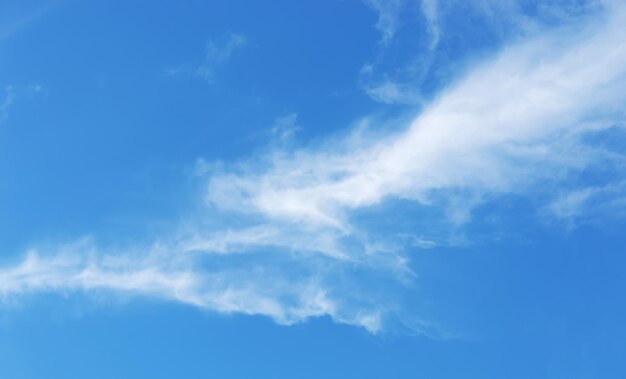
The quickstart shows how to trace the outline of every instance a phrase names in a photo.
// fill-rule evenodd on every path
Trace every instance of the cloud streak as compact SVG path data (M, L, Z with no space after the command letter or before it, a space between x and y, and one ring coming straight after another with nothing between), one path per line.
M13 267L0 270L0 293L6 301L15 296L37 293L51 293L102 292L132 296L149 296L181 303L221 313L238 313L269 316L278 323L288 325L306 320L311 317L330 316L336 321L361 326L373 332L379 331L381 326L380 312L374 309L373 300L362 299L357 301L370 302L369 306L358 307L343 296L337 296L336 292L341 293L340 287L348 283L327 283L328 279L338 274L338 267L329 260L311 259L307 260L295 259L291 261L275 256L263 264L263 259L249 257L239 261L237 256L220 256L217 261L204 257L193 249L209 247L205 246L194 246L190 251L187 243L168 245L161 244L111 253L98 248L89 237L82 240L50 250L31 249L23 261ZM211 253L231 253L213 249ZM321 273L335 271L334 275L325 275ZM282 263L273 262L278 259ZM220 268L210 268L216 265Z
M16 8L21 10L18 12L9 12L0 17L0 41L4 40L11 37L25 28L26 28L49 13L57 4L56 2L48 2L43 5L37 4L35 1L35 4L40 6L37 8L33 8L33 4L30 4L25 7L29 9L21 9L18 7ZM6 6L7 10L11 9L11 6Z
M444 210L449 226L471 222L473 206L494 201L501 195L544 196L547 206L566 215L600 190L592 189L562 199L563 190L571 187L571 174L612 161L618 171L624 157L619 153L588 142L587 136L600 134L623 123L626 81L626 7L618 3L606 3L606 11L585 23L559 29L507 47L441 93L400 131L368 131L374 121L366 119L354 133L306 148L272 151L253 160L214 168L208 172L203 220L189 220L190 227L161 244L111 251L89 242L58 248L33 250L24 261L0 270L0 292L7 298L25 293L100 290L160 297L219 312L267 315L283 325L301 322L311 317L329 316L337 322L360 326L374 333L385 329L390 318L403 316L412 328L423 331L414 314L406 316L400 290L409 287L413 277L404 247L430 248L437 243L427 227L404 239L376 237L377 222L364 222L361 212L383 210L389 201L400 200L423 207ZM608 184L611 192L620 195L624 184Z
M8 113L9 109L13 104L15 100L15 95L13 87L9 87L11 86L5 88L5 94L4 98L0 103L0 122L2 122L6 120L8 116Z

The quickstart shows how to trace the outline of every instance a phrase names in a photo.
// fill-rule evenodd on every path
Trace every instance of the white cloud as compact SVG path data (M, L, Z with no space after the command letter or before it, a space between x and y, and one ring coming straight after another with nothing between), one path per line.
M405 198L427 203L442 191L453 189L488 193L519 192L540 180L556 179L570 168L586 166L595 159L594 151L578 141L582 135L598 128L592 121L620 115L626 69L626 32L621 26L623 10L617 7L608 18L579 32L568 30L510 47L492 60L478 67L456 85L444 92L414 120L406 131L380 140L373 139L352 147L348 141L319 149L302 150L276 157L264 168L252 167L242 174L215 175L210 181L209 198L218 206L257 213L273 219L350 230L346 217L351 210L375 205L390 197Z
M243 164L218 166L202 165L201 173L208 175L206 221L190 220L191 228L160 245L109 252L88 243L31 253L23 262L0 271L0 291L6 297L33 292L84 291L102 290L162 297L216 311L266 315L285 325L326 314L338 322L361 326L373 332L383 329L390 313L402 313L394 288L412 280L406 257L393 239L377 239L372 233L379 225L360 222L358 212L375 209L391 198L445 211L452 226L470 222L473 207L507 193L530 197L540 193L553 200L566 190L570 173L624 157L587 143L585 137L623 121L626 85L626 6L616 2L592 23L555 31L507 48L492 59L475 67L468 75L443 92L399 133L380 128L377 133L358 130L351 135L293 151L276 151ZM426 227L400 239L418 248L432 248L437 242ZM575 194L551 207L565 215L590 196L582 194L577 201Z

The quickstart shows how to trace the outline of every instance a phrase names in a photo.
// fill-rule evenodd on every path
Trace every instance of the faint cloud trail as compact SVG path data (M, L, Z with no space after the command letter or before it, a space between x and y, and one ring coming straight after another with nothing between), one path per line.
M9 115L9 110L15 103L18 98L23 96L30 97L38 94L46 90L41 86L37 84L36 85L24 86L15 86L11 85L4 88L4 98L0 102L0 123L6 121Z
M199 77L211 84L215 79L216 70L225 64L231 57L234 52L242 48L246 43L246 38L243 34L229 33L220 38L209 40L206 46L204 60L198 65L193 67L187 66L182 66L168 71L170 75L177 75L181 74Z

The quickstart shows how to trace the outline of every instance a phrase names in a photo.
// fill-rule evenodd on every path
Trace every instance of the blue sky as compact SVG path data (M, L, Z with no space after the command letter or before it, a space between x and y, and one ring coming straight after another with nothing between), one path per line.
M0 1L0 378L345 378L622 378L626 375L625 278L626 155L626 5L620 0L461 0L186 1Z

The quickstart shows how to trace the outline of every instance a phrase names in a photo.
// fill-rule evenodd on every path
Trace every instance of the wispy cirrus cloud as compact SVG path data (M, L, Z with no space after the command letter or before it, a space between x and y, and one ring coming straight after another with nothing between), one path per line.
M94 291L154 296L215 311L265 315L285 325L327 315L337 322L360 326L374 333L386 329L391 318L398 317L415 330L429 332L414 313L407 313L402 301L402 289L412 286L413 275L405 247L432 248L438 240L428 225L436 221L431 214L411 213L411 218L428 217L428 223L408 236L388 225L385 235L376 234L391 211L386 207L391 200L441 211L442 222L457 227L471 222L474 206L497 201L503 195L542 198L537 213L549 208L567 217L580 209L581 204L601 193L615 200L623 195L624 153L595 143L589 138L623 126L626 92L626 5L606 1L604 11L561 28L547 30L537 36L510 45L472 69L456 83L441 91L435 99L400 129L370 128L376 119L365 119L354 133L297 149L275 149L246 161L205 168L206 190L201 217L188 220L185 230L157 243L125 249L102 248L91 242L32 250L23 261L0 270L0 292L7 298L28 293ZM610 165L615 170L601 187L596 183L574 183L577 172ZM367 219L367 211L379 216Z
M539 2L520 0L471 0L467 1L403 0L390 2L365 1L379 16L377 26L381 33L381 40L376 57L364 66L361 75L361 88L375 101L389 104L424 105L430 101L442 85L449 85L460 77L468 68L467 61L480 58L492 53L512 40L527 39L557 25L578 22L603 8L600 0L584 0L580 1L554 0ZM399 51L399 46L413 46L412 50L403 48Z
M617 218L623 218L626 214L626 181L614 180L604 184L598 185L590 185L566 189L544 208L544 212L549 216L555 217L559 220L564 220L570 229L585 223L610 222Z
M24 260L16 265L0 270L0 293L5 300L34 293L86 293L95 292L126 296L148 296L189 305L221 313L238 313L271 317L278 323L288 325L301 322L311 317L330 316L337 322L361 326L372 332L380 331L383 313L378 307L388 301L379 296L366 297L362 294L349 292L358 289L359 281L345 266L330 259L303 255L292 250L293 257L275 241L268 244L275 250L251 251L269 241L264 231L234 232L225 236L221 233L212 243L206 239L199 243L193 240L110 251L97 247L90 238L54 248L31 249Z
M279 142L283 142L287 141L293 137L301 128L298 124L298 113L291 113L281 117L277 117L274 122L270 131L273 137Z
M380 42L385 45L391 42L399 26L399 15L406 2L405 0L392 0L388 1L380 0L364 0L364 2L378 13L378 19L375 27L380 31L382 37Z
M619 26L623 16L621 6L602 17L607 26L589 25L582 31L568 30L537 38L508 48L492 60L477 67L462 80L443 93L411 123L408 129L396 135L360 140L355 147L349 139L340 144L320 150L302 150L272 159L268 166L249 169L251 173L217 175L210 180L209 195L215 204L237 210L252 209L271 218L295 221L347 230L350 226L345 215L354 209L376 205L388 197L400 197L428 203L439 191L454 188L483 192L516 192L539 180L562 177L568 169L584 167L606 157L580 141L586 133L596 133L603 127L594 121L610 119L604 127L611 127L622 115L620 110L626 58L623 40L624 33Z
M243 34L233 33L228 33L220 38L209 40L205 48L205 53L203 61L199 64L191 66L185 65L167 71L172 75L182 74L200 77L210 83L214 81L216 71L229 60L233 53L242 48L246 42L246 38Z

